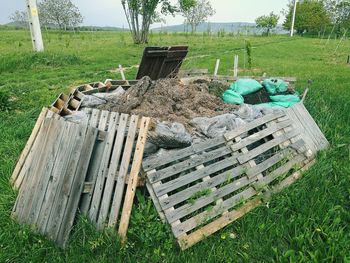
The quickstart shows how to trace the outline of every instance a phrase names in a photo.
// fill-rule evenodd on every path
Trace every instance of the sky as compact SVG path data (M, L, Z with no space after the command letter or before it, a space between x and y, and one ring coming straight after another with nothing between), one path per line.
M281 17L279 22L282 23L284 18L280 12L287 6L288 0L209 0L216 11L215 15L208 20L211 22L254 22L255 18L262 15L268 14L272 11L280 15ZM114 26L127 28L127 24L120 0L71 0L80 10L84 18L84 25L105 26ZM0 0L0 24L4 24L9 22L9 16L17 10L25 10L25 0ZM167 23L162 25L174 25L183 23L184 18L178 15L174 17L170 16L165 17ZM156 24L152 27L160 26L160 24Z

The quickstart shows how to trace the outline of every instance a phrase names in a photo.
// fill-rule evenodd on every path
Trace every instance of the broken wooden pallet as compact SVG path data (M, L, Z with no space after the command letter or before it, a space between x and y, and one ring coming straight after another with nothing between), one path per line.
M292 173L309 163L312 158L300 136L300 132L292 126L292 121L286 117L284 111L265 116L238 128L221 138L212 139L155 159L145 160L142 165L147 175L147 186L153 201L159 213L171 226L172 231L178 241L181 248L185 249L193 245L205 237L217 231L246 213L259 204L262 192L270 193L270 189Z
M75 124L61 120L49 119L45 119L37 136L35 145L31 149L36 160L27 161L28 166L25 172L24 180L15 204L12 215L20 223L29 225L61 246L65 246L74 221L89 162L97 136L98 130L85 124Z

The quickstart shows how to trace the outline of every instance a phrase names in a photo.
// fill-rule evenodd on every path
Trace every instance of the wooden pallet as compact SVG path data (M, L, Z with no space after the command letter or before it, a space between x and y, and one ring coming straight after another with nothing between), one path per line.
M107 226L114 227L120 222L119 227L119 232L123 239L125 239L136 187L138 182L145 143L150 122L150 118L141 118L113 112L88 109L86 111L90 116L89 121L89 125L107 133L104 141L98 142L89 167L86 184L90 188L83 195L80 206L81 211L88 216L91 221L97 225L98 229L102 229ZM128 176L128 185L125 194L124 187ZM124 199L124 204L121 215L121 219L119 220L121 207Z
M290 177L292 173L309 163L313 156L306 156L307 150L304 142L300 137L300 131L294 128L291 120L282 112L265 116L238 128L221 138L212 139L165 156L143 161L143 168L147 174L148 188L153 201L159 213L171 226L172 231L182 249L186 249L240 217L261 203L261 193L270 193L272 188L277 186L279 181Z
M150 118L141 117L94 109L85 109L88 118L79 125L98 131L97 139L92 145L91 158L84 158L86 168L85 175L79 182L79 188L75 192L75 199L81 211L85 214L101 229L105 227L115 227L119 223L119 233L122 239L125 240L136 188L138 184L144 148L150 123ZM15 188L20 188L20 193L26 193L29 184L34 189L38 182L50 180L50 174L40 175L36 178L31 174L38 163L45 163L47 156L52 150L57 157L59 149L67 151L82 139L75 133L71 133L73 123L66 121L57 114L44 107L41 113L26 146L22 153L11 178ZM51 132L47 123L47 121L60 121L54 126L57 130L52 138L56 138L61 144L57 146L53 141L49 144L43 144L49 135L46 133ZM48 224L48 219L46 214L44 219L38 220L41 233L46 234L61 245L62 240L49 231L47 233L44 226ZM59 182L50 185L50 191L56 196L66 189L61 187ZM26 217L18 216L16 207L13 214L22 223L29 223L33 226L37 221L32 222ZM19 198L23 204L27 202L28 195L21 194ZM41 195L46 196L45 187L34 191ZM58 158L50 159L50 165L56 166ZM58 177L61 169L65 169L61 163L56 172ZM69 141L62 141L68 133L70 137ZM61 135L61 130L66 131L66 135ZM49 202L53 202L53 196L50 197ZM64 236L64 244L68 237ZM127 187L125 191L125 183L127 183ZM54 180L59 181L59 177Z
M85 124L76 124L61 120L49 119L45 119L37 136L35 145L31 148L36 160L27 161L28 166L24 180L15 204L12 215L20 223L29 225L61 246L65 246L74 221L90 158L97 138L98 130Z

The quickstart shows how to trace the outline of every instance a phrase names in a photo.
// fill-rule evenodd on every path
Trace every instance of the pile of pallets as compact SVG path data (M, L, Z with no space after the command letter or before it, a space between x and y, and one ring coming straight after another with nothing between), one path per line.
M13 216L18 222L29 225L61 246L65 246L67 242L78 208L90 218L91 222L95 223L99 229L106 227L116 227L119 222L119 231L121 238L125 240L142 160L145 143L150 122L149 118L134 116L112 112L87 109L89 118L79 124L67 121L47 109L43 109L27 144L20 157L12 176L12 181L19 192L13 211ZM127 180L128 184L125 192L125 184Z

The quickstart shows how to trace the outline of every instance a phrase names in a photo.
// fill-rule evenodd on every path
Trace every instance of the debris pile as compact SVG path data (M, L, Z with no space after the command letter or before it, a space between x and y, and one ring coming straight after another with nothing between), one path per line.
M238 219L301 177L301 172L307 170L315 161L316 152L328 148L328 142L302 102L292 100L272 102L264 108L243 104L239 106L224 103L222 99L209 93L209 89L214 82L208 77L201 76L201 80L192 81L175 79L164 79L152 81L149 77L144 77L139 81L120 81L108 80L75 87L68 96L61 93L49 109L44 108L20 157L11 178L13 184L19 191L12 215L20 223L28 225L65 248L78 209L100 230L106 227L118 228L119 236L125 241L136 188L143 181L163 223L168 223L182 250L186 249ZM182 60L187 53L187 47L146 49L139 75L152 75L154 79L178 70ZM252 93L252 101L264 99L259 92L262 86L256 81L248 81L255 86L248 95L236 85L229 90L224 98L230 101L244 101ZM271 81L269 93L288 92L286 84ZM149 66L153 63L162 65L160 70ZM289 106L275 110L275 104Z
M110 100L105 104L98 106L98 108L108 110L151 117L162 121L166 121L182 123L188 128L188 124L193 118L200 117L211 117L231 112L239 107L238 106L226 104L219 98L209 93L208 82L197 82L186 85L182 83L179 79L162 79L152 82L150 78L145 77L128 90L120 97L115 98L115 100Z

